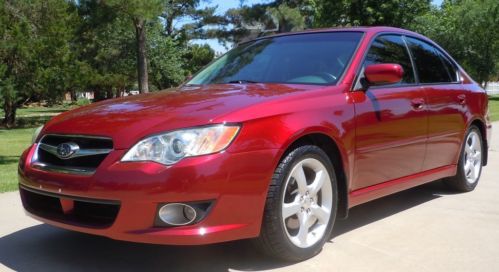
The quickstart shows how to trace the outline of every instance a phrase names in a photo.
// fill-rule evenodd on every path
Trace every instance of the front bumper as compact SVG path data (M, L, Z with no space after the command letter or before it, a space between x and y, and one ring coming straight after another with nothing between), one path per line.
M22 155L19 170L19 180L23 204L29 215L43 222L66 229L110 237L114 239L148 243L184 245L206 244L255 237L259 234L268 186L275 166L279 151L273 149L239 153L230 153L226 152L204 156L187 158L172 166L164 166L156 163L142 162L125 163L119 161L126 150L116 150L110 153L92 176L78 176L60 173L47 172L31 167L29 163L35 147L33 146ZM118 212L108 225L98 226L75 220L69 220L64 217L53 217L30 207L27 198L32 194L42 194L56 199L111 203L118 205ZM209 201L214 202L209 212L203 220L193 225L178 227L156 227L154 223L159 203L186 202L197 201ZM22 193L29 190L29 194Z

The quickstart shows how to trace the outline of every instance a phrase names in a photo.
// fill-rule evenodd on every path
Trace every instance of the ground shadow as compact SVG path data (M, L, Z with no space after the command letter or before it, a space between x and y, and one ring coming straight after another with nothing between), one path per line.
M216 245L185 247L149 245L116 241L105 238L61 230L47 225L39 225L24 229L0 238L0 263L11 269L18 271L105 271L109 270L130 271L226 271L230 269L251 271L283 267L290 264L259 255L247 240ZM353 208L348 219L338 221L333 236L334 237L403 211L414 207L438 197L447 191L438 183L432 183Z
M432 200L440 197L443 195L454 194L456 193L447 188L441 181L436 181L431 183L426 184L379 199L351 208L347 219L343 220L337 220L333 230L332 237L335 237L382 219Z
M1 156L0 154L0 165L7 164L17 163L19 160L19 156Z

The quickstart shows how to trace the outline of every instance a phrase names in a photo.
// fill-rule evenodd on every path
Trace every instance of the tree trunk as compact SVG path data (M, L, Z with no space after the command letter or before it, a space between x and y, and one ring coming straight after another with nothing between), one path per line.
M106 92L106 98L108 99L112 99L114 96L113 89L110 87L109 87Z
M148 80L148 70L147 66L146 45L146 39L145 20L140 18L135 18L134 23L136 31L137 55L138 82L139 92L142 93L149 93Z
M77 100L77 95L75 90L71 90L70 92L71 100L72 102L76 102Z
M12 128L15 124L16 119L16 115L17 105L11 101L10 100L6 100L4 103L3 109L4 111L4 118L2 122L3 125L8 128Z
M172 37L174 29L173 24L173 16L168 16L166 22L166 28L165 26L167 33L167 35L168 37Z
M106 99L106 98L103 91L102 91L101 87L95 87L94 92L94 101L96 102L101 101Z

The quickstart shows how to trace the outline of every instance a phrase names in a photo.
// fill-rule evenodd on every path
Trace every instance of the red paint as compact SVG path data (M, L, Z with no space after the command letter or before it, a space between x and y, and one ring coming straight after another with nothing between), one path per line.
M47 124L41 134L78 134L111 137L115 147L92 176L78 176L45 172L31 167L30 163L35 145L22 154L19 180L22 185L70 198L86 198L119 201L120 209L115 222L108 228L98 229L64 223L33 215L37 219L63 228L130 241L169 244L204 244L259 236L267 190L272 174L285 151L299 138L312 134L322 134L330 138L337 146L345 174L350 207L385 195L454 174L465 131L473 121L483 124L485 136L490 139L490 122L487 117L487 94L460 69L462 82L449 84L369 87L369 91L353 91L365 53L374 37L381 32L410 35L428 41L425 37L405 30L383 27L321 30L314 31L363 31L364 36L348 68L335 86L279 84L233 84L187 87L144 95L104 101L61 114ZM234 141L223 153L187 158L169 167L154 163L123 163L119 160L137 141L149 135L177 129L225 122L238 123L243 126ZM153 228L158 203L213 200L215 204L205 219L194 225L182 227ZM378 78L391 82L398 76L399 68L393 65L390 69L378 68L370 74L380 74Z
M70 199L61 198L60 201L62 209L64 214L68 214L72 212L74 208L74 201Z
M369 83L375 84L390 84L400 82L403 76L404 71L401 65L397 64L373 64L375 65L370 65L365 68L365 75Z

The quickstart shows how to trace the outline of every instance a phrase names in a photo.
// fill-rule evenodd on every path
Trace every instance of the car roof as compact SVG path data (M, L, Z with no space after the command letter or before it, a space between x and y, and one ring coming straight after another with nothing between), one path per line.
M379 33L384 32L396 33L409 35L414 36L428 40L428 39L420 34L404 29L394 27L380 26L359 26L355 27L341 27L325 28L311 29L302 31L282 33L271 35L259 37L253 40L258 40L262 39L278 37L296 35L314 33L339 32L361 32L375 34Z

